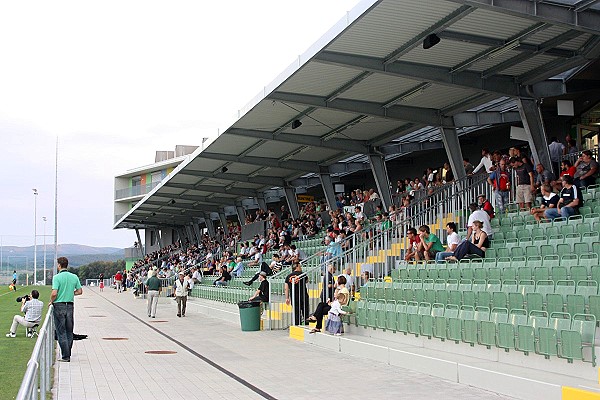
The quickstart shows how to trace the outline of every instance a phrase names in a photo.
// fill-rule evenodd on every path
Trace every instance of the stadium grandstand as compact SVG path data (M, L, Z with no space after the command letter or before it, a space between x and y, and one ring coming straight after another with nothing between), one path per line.
M600 5L595 0L491 0L364 0L250 102L227 129L201 147L182 146L177 154L157 156L156 163L115 177L115 229L134 229L138 239L128 264L128 284L144 297L144 279L153 269L169 288L179 271L194 281L191 299L205 315L235 322L239 320L237 303L252 297L258 288L260 271L268 272L269 292L260 321L262 330L289 330L289 337L335 352L356 356L518 398L578 399L600 397L596 349L600 302L600 182L598 172L598 137L600 122ZM339 315L325 313L326 324L319 321L341 274L348 285L349 299L342 301L342 335L327 335ZM289 275L298 262L302 268L296 281Z

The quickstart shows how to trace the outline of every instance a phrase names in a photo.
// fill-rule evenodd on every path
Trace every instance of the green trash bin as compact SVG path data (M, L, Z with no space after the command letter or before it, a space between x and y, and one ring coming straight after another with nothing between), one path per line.
M240 317L241 327L241 331L259 331L260 329L261 309L260 305L261 303L257 301L242 301L238 303Z

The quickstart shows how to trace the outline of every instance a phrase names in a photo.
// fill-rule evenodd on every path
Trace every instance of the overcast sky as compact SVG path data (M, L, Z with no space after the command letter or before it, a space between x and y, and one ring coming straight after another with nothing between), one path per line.
M249 1L120 1L98 2L1 2L0 7L0 113L2 192L0 203L0 233L3 245L32 245L34 229L34 196L31 188L37 188L38 236L44 233L43 215L48 219L46 233L52 235L54 223L54 159L56 137L59 142L58 242L98 246L129 247L135 239L134 231L112 229L113 218L114 176L132 168L153 163L155 150L173 150L176 144L199 145L202 137L212 136L228 127L237 112L353 7L359 0Z

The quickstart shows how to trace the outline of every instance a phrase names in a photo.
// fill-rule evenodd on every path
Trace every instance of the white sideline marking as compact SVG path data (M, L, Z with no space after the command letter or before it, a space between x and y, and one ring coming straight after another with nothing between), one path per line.
M600 389L596 388L589 387L580 385L578 387L592 390L596 392L600 392Z
M562 385L558 385L532 379L521 377L517 375L513 375L495 371L489 369L485 369L468 365L466 364L459 364L459 366L461 366L478 370L483 371L485 371L504 376L516 378L530 382L548 385L556 387L562 387Z

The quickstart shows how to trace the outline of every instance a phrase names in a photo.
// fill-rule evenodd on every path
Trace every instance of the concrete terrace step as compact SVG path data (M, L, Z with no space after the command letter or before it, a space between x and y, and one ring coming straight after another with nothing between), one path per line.
M472 347L459 344L431 340L431 348L418 345L419 340L429 340L418 338L413 344L408 341L393 341L386 337L364 328L358 328L351 326L343 336L333 336L326 333L310 334L307 327L290 327L290 337L325 349L427 374L450 381L469 385L520 399L542 399L549 400L572 399L600 399L599 370L588 363L567 364L567 360L555 359L547 360L536 355L526 356L517 352L506 353L502 350ZM399 335L409 340L410 335Z

